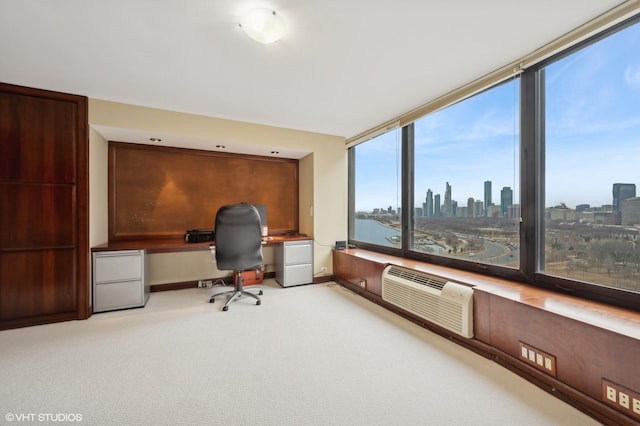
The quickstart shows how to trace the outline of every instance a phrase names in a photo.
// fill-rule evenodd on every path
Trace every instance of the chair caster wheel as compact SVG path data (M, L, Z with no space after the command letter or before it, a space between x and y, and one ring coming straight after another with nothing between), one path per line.
M256 300L256 305L261 305L261 301L259 299L257 302Z
M225 306L221 309L224 311L228 311L228 306Z
M263 291L261 289L258 294L259 295L263 295Z
M209 303L214 303L215 302L215 298L211 297L213 298L210 298Z

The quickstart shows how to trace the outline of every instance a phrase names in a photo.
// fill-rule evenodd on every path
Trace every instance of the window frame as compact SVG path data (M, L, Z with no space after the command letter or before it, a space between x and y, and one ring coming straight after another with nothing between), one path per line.
M545 163L544 128L545 122L544 75L545 67L619 31L636 24L640 25L640 14L588 38L522 71L520 75L520 170L520 203L521 218L519 230L520 248L520 264L518 269L458 259L410 250L413 234L414 198L414 155L413 122L402 126L402 159L401 218L402 230L401 234L402 246L398 248L382 246L354 239L355 201L355 191L354 180L356 163L354 145L348 148L349 203L349 243L361 248L392 255L519 282L561 293L625 308L640 311L640 293L546 274L541 270L544 263L545 201ZM503 80L492 85L487 90L502 84Z

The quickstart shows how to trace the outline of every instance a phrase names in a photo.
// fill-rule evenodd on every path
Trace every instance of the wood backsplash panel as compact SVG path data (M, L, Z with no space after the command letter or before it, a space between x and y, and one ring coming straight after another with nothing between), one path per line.
M243 155L115 142L109 142L109 240L160 238L183 236L188 229L213 227L215 214L222 205L243 202L266 205L270 233L296 232L298 228L298 160Z

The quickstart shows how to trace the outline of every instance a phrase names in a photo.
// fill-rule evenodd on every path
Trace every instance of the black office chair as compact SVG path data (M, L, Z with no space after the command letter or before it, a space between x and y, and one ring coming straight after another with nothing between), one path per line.
M236 276L235 289L233 290L212 295L209 302L214 303L216 298L223 295L229 295L227 300L222 310L227 311L230 303L242 296L248 296L257 300L255 305L260 305L262 300L257 296L263 294L262 290L258 289L258 295L252 293L243 289L243 281L241 272L250 269L256 269L261 266L262 258L261 219L255 206L244 204L226 205L221 207L216 214L215 223L215 256L218 270L233 270Z

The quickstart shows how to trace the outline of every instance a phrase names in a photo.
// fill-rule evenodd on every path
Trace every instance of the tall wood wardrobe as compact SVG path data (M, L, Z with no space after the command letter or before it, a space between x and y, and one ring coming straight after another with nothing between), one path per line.
M88 224L88 102L86 97L35 89L0 83L0 330L59 321L87 318L90 314Z

